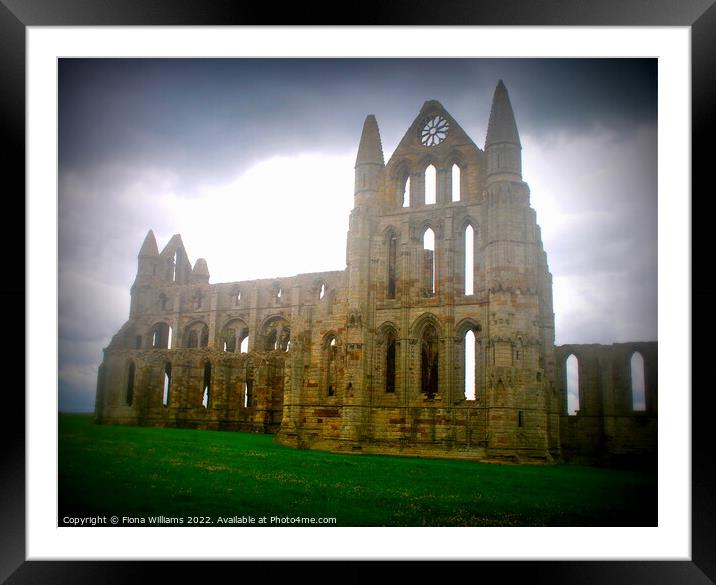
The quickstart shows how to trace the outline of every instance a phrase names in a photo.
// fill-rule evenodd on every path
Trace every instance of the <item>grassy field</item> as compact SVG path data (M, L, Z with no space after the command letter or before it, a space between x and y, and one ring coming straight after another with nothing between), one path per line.
M145 517L210 517L215 526L217 517L335 517L338 526L654 526L657 522L656 473L564 465L545 467L483 464L476 462L366 455L348 455L292 449L273 442L273 436L242 433L95 425L90 415L59 415L59 515L93 515Z

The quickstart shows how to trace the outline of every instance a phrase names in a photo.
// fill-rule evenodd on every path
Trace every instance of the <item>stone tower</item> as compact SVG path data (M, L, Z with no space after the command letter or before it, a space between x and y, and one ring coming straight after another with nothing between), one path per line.
M550 276L527 184L522 180L520 139L506 88L501 81L495 90L484 152L477 146L438 101L426 102L385 165L377 121L371 114L365 121L356 160L354 208L350 216L347 251L347 284L346 361L340 435L334 442L350 449L431 453L450 452L497 459L550 460L559 458L559 411L554 385L554 332ZM316 447L327 440L325 433L317 431ZM475 372L466 372L466 363L473 362Z

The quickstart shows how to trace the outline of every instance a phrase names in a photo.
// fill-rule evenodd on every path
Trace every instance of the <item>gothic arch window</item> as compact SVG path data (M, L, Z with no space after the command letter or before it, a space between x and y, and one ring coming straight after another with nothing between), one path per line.
M263 346L265 351L288 351L290 348L291 332L290 325L287 320L280 316L276 316L267 320L261 329L261 337L263 340Z
M281 285L279 282L275 282L272 286L272 294L275 301L278 302L280 301L283 295L283 290Z
M464 295L474 295L474 227L469 223L465 228L463 233L464 237Z
M170 327L164 322L154 324L150 331L151 348L155 349L164 349L169 348Z
M645 381L644 370L644 359L640 352L636 351L631 355L630 362L631 397L632 411L646 411Z
M245 376L244 389L244 397L243 404L244 408L249 408L253 406L253 390L254 374L253 363L249 359L246 364Z
M574 354L570 354L566 360L565 365L567 392L567 415L574 415L578 414L580 407L579 378L579 364L578 359Z
M248 353L249 343L249 335L247 334L242 340L240 344L240 352L243 353Z
M170 400L171 387L172 375L172 367L170 363L166 363L164 368L163 385L162 405L165 407L169 406Z
M438 368L439 362L438 339L438 333L433 323L428 323L423 328L420 340L420 347L421 365L420 369L421 377L421 391L428 399L432 399L438 394Z
M431 164L426 168L424 177L425 185L425 204L427 205L436 203L437 197L437 174L435 165Z
M209 330L207 325L201 321L196 321L189 325L185 331L184 336L184 347L190 348L207 347L208 345Z
M248 328L242 320L238 319L233 319L225 324L222 329L220 336L220 348L227 353L232 353L241 351L241 345L246 337L248 336Z
M387 246L387 264L388 268L386 297L389 299L396 299L397 283L397 250L398 242L397 235L392 231L388 233Z
M234 301L234 305L237 306L239 305L242 298L242 293L241 289L235 289L233 293L232 292L232 297Z
M402 203L402 208L410 207L411 201L411 179L409 175L407 175L403 182Z
M435 295L436 289L436 274L435 251L435 232L429 227L424 231L422 240L423 244L421 259L421 282L422 296L427 297L431 297Z
M204 365L203 374L203 381L202 386L203 390L202 399L202 406L206 409L210 408L211 404L211 381L212 371L211 364L208 360Z
M461 169L457 164L453 164L451 168L451 198L452 202L458 202L462 199L461 188Z
M133 402L134 394L135 372L136 369L133 361L131 361L128 366L127 374L126 395L125 399L128 406L132 406Z
M389 330L386 335L385 342L386 346L385 355L385 389L386 393L395 393L396 389L396 353L396 339L394 331Z
M327 396L335 396L338 385L338 373L337 369L338 365L337 353L338 349L336 335L330 334L325 337L323 344L323 359L325 382L324 386Z
M456 375L455 386L458 398L461 394L465 400L477 400L478 390L478 373L484 358L481 351L482 345L481 340L477 337L482 328L477 321L471 318L466 318L459 322L455 329L455 349Z
M463 339L464 343L464 396L466 400L476 400L476 339L475 334L471 328L465 334Z
M322 301L325 297L326 293L326 284L323 282L321 282L318 292L318 299Z

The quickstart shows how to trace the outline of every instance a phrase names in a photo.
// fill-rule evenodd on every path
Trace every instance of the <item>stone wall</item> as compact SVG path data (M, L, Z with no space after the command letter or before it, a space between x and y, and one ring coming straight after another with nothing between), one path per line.
M557 383L561 399L561 418L560 427L563 458L567 461L587 463L603 463L628 465L654 463L657 453L658 373L658 342L633 342L608 345L564 345L556 348L557 372ZM567 360L572 354L577 358L579 387L579 409L576 414L568 415L567 394ZM631 359L637 351L643 358L645 402L643 409L635 409L633 404Z

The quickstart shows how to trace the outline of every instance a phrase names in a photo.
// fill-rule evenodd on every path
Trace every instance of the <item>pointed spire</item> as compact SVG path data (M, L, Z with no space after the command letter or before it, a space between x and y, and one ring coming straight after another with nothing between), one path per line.
M154 234L152 230L150 229L145 238L139 253L139 256L156 256L159 254L156 239Z
M378 125L375 116L371 114L367 116L364 124L359 147L356 162L356 166L360 164L369 163L379 164L384 167L384 159L381 140Z
M514 115L507 90L502 80L499 80L494 93L485 144L485 148L491 145L499 143L511 143L521 145Z
M198 258L193 268L192 273L192 280L196 282L203 282L208 283L210 276L207 263L204 258Z
M193 274L196 276L209 276L208 266L206 260L203 258L198 258L193 268Z

